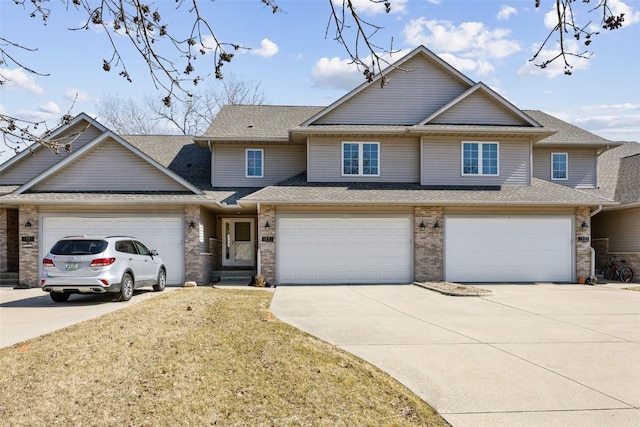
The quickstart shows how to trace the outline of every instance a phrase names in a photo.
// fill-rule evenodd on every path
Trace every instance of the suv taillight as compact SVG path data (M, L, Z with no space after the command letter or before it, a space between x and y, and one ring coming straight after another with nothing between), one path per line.
M117 258L99 258L93 260L90 265L91 267L100 266L108 266L114 263L116 259Z
M43 261L43 266L55 266L54 261L50 259L44 258Z

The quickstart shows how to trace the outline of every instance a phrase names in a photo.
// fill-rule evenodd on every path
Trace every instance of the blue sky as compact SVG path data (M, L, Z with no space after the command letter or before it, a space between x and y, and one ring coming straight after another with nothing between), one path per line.
M574 60L574 74L566 77L559 62L542 71L528 61L549 32L548 24L555 1L542 0L540 9L535 9L535 0L392 0L392 13L386 14L366 0L354 0L363 17L383 27L375 36L375 41L385 49L393 38L393 47L406 53L422 43L473 80L484 82L520 108L542 110L612 140L640 140L640 50L640 5L634 0L608 0L613 11L625 11L625 26L620 30L600 33L588 49L594 53L590 60ZM274 14L258 0L200 0L198 4L202 15L208 20L219 39L252 48L239 54L222 69L238 79L260 83L269 104L292 105L328 105L363 81L361 73L350 64L342 47L332 39L332 31L325 37L330 10L328 0L282 0L278 2L283 12ZM111 56L109 42L104 33L97 30L67 31L82 24L82 15L72 10L66 11L63 1L51 0L52 15L45 27L39 18L28 18L29 11L7 0L0 0L0 36L38 50L34 52L13 51L23 64L49 76L29 75L10 63L0 67L0 73L11 81L0 87L0 110L6 114L34 119L56 120L69 109L77 93L77 99L72 112L95 115L101 99L109 95L140 100L146 95L164 97L152 84L144 63L127 48L121 50L134 83L129 83L113 71L107 73L102 70L102 60ZM149 0L173 29L183 30L188 22L175 12L175 0ZM198 74L213 73L213 55L209 54L195 61ZM600 23L597 13L589 14L580 6L579 22ZM0 145L0 163L13 153ZM212 77L201 85L216 85ZM552 42L546 50L554 49Z

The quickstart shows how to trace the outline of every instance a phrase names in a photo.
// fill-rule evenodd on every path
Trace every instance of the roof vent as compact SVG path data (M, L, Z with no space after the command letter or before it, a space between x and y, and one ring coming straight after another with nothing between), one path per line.
M253 122L252 124L251 122L248 126L248 128L253 128L254 126Z

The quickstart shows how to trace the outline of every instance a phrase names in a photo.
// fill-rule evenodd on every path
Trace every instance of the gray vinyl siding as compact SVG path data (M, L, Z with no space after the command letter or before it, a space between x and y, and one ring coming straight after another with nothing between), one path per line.
M441 141L425 140L422 144L423 167L421 185L463 185L467 186L498 185L530 185L530 147L529 142L499 141L499 157L498 161L499 171L499 176L486 176L480 175L474 176L462 175L461 160L462 140Z
M491 125L519 126L528 125L526 122L504 106L482 93L476 92L464 99L458 104L445 111L429 122L431 124L468 124Z
M609 238L609 252L640 252L640 208L629 209L601 212L592 218L592 223L593 238Z
M41 182L35 185L31 190L35 191L54 192L119 191L126 192L145 191L190 191L143 159L113 140L106 140Z
M59 154L55 154L51 150L41 147L35 151L33 155L28 155L23 158L4 171L0 172L0 184L5 185L18 185L26 183L59 162L65 159L69 154L62 148ZM99 136L103 132L92 126L86 128L87 122L81 122L76 125L65 132L57 138L61 142L65 142L63 135L71 135L77 132L82 132L71 144L72 152L76 151Z
M418 123L445 105L452 99L456 97L468 89L468 85L455 77L434 62L422 56L418 56L402 66L407 71L399 70L393 70L388 74L389 82L382 89L378 83L370 85L334 110L329 112L313 124L361 124L384 125L409 125Z
M260 145L238 144L215 144L212 161L212 175L213 181L212 185L216 187L262 187L275 184L283 180L302 172L306 169L306 145ZM245 168L245 149L263 149L263 178L247 178Z
M349 138L344 140L311 139L308 144L308 160L307 181L312 182L388 182L419 183L419 141L415 139L408 139L384 141L368 139ZM342 176L342 141L357 142L379 142L380 146L379 156L380 176Z
M595 188L597 181L597 157L595 149L566 149L534 148L533 155L533 175L534 177L572 188ZM551 180L551 153L568 153L568 180Z

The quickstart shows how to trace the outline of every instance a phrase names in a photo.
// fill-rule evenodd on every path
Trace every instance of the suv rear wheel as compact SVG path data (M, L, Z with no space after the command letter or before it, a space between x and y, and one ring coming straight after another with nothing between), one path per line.
M133 295L134 283L133 279L129 273L125 273L121 282L121 288L118 300L121 301L129 301Z
M154 284L153 287L154 291L162 291L165 289L166 283L166 273L164 269L161 269L158 274L157 282L155 286Z
M53 301L56 302L65 302L69 299L70 295L69 293L65 292L50 292L50 296Z

